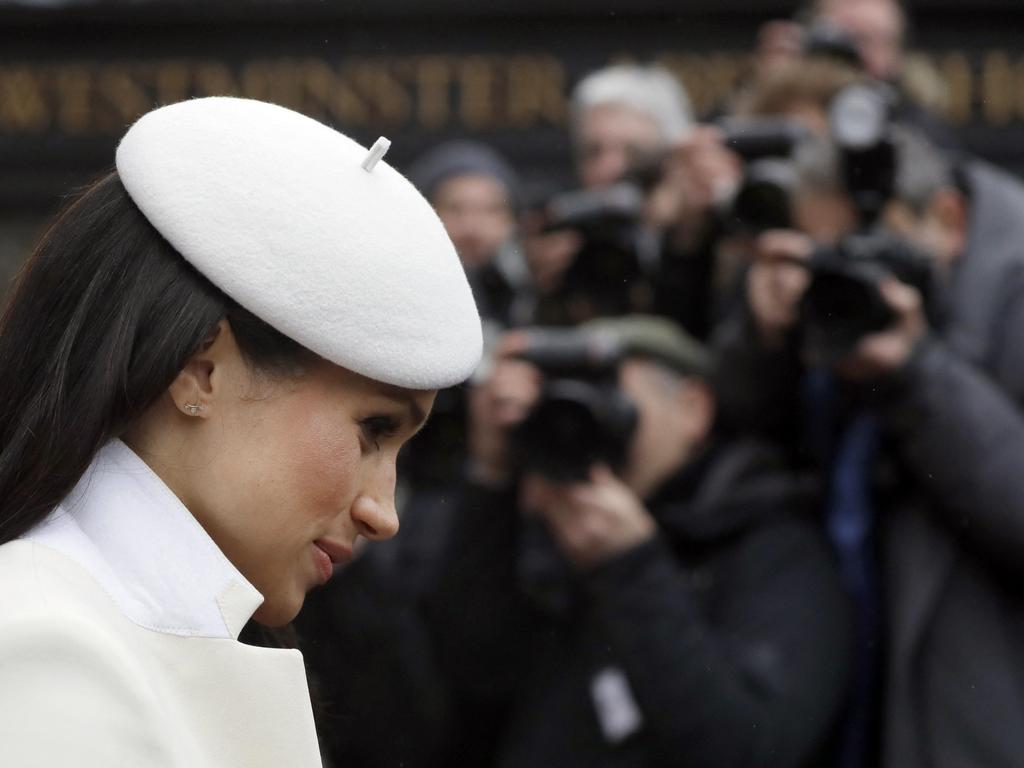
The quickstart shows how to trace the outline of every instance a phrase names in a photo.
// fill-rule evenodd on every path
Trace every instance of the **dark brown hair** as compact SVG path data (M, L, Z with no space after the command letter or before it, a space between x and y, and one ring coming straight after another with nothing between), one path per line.
M157 399L223 318L228 319L240 349L253 368L277 372L295 369L314 355L236 304L185 261L136 208L116 174L112 172L85 190L56 219L24 266L0 320L0 544L20 536L47 515L74 487L100 448L131 425Z

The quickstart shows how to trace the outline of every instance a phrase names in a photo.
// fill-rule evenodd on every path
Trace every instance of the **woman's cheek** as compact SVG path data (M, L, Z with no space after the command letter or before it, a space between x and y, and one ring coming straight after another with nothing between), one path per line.
M336 513L342 512L341 506L351 497L358 470L361 451L358 428L347 415L339 415L337 411L325 415L309 408L291 427L294 436L291 463L296 492L306 497L319 508L326 506L327 510Z

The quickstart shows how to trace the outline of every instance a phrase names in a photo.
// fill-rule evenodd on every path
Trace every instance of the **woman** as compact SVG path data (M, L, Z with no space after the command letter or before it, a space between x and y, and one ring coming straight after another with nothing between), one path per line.
M329 579L333 566L351 559L357 537L385 540L398 530L393 500L396 452L427 418L436 389L466 378L480 358L480 322L454 249L427 203L402 176L381 161L385 140L370 151L313 120L271 104L214 97L151 111L130 129L118 148L116 171L87 190L53 225L23 271L0 324L0 750L3 766L314 766L320 763L301 657L296 651L250 647L236 641L249 618L272 628L291 621L309 589Z

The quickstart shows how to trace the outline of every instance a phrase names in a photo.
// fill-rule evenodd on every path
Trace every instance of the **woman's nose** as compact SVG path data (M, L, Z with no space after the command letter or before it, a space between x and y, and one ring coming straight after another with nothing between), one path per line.
M393 492L382 494L377 498L369 494L360 494L355 500L351 508L351 516L360 535L369 540L388 540L397 534L399 527L399 522L395 506Z

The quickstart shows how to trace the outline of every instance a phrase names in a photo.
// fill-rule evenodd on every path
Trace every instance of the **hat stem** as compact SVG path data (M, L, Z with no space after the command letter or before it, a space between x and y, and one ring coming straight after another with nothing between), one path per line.
M367 156L362 163L361 167L368 172L371 172L377 164L384 156L392 144L386 137L380 136L370 149Z

